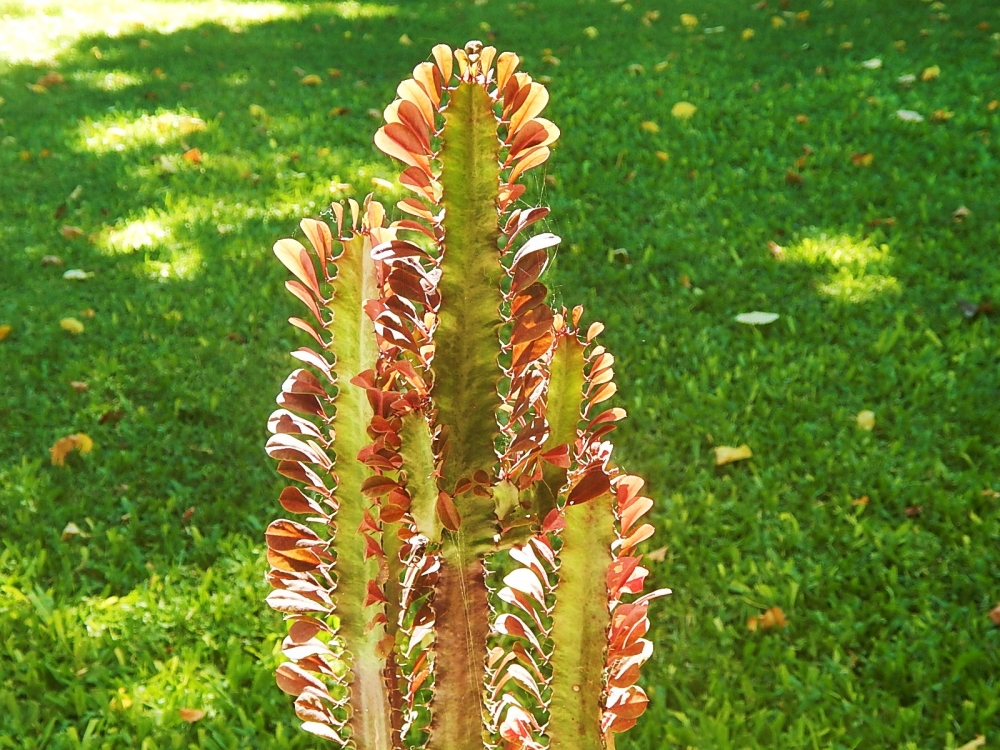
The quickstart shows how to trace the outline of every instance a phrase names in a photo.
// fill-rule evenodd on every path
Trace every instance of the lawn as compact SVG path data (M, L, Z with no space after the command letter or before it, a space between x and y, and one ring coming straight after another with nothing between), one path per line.
M675 589L650 609L656 653L644 672L651 708L618 749L960 748L982 734L989 748L1000 740L1000 629L988 616L1000 599L1000 89L1000 11L993 2L669 0L238 2L234 0L0 0L0 748L313 748L272 677L285 625L265 604L263 528L282 512L275 499L283 484L263 450L266 420L301 336L284 321L296 309L270 245L334 201L373 192L384 201L400 198L395 167L370 144L381 109L433 44L478 38L522 55L524 69L546 81L562 139L527 195L553 207L546 229L565 238L548 281L558 302L584 304L618 359L619 402L631 415L617 433L619 463L648 478L658 533L647 545L655 584ZM53 466L49 447L77 432L93 438L93 450ZM716 467L714 448L745 444L754 457ZM747 622L776 606L788 625L752 631ZM771 325L741 325L734 316L754 310L779 314ZM691 118L672 115L679 101L697 107Z

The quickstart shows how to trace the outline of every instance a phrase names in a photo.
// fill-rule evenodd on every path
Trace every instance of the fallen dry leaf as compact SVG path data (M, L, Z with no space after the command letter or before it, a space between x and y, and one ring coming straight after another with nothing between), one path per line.
M90 452L93 448L94 444L92 439L84 433L76 433L59 439L50 449L52 465L59 466L64 466L66 457L71 451L75 449L82 455Z
M982 490L981 495L984 497L992 499L1000 499L1000 492L997 491L991 488L986 489Z
M68 317L60 320L60 327L66 331L73 335L78 335L84 332L85 328L84 324L77 319L72 317Z
M692 14L687 13L680 15L680 20L683 26L688 29L694 29L698 24L698 17Z
M668 161L670 157L668 153L664 151L657 151L656 153L657 159L663 162Z
M659 127L657 123L653 121L643 121L641 125L642 130L648 133L654 134L659 132Z
M183 721L190 723L196 722L205 717L205 711L201 709L191 708L179 708L178 712Z
M801 186L804 181L802 175L792 169L788 169L786 172L785 179L786 184L794 186Z
M775 606L770 608L760 615L752 616L747 620L747 629L755 633L758 629L763 630L771 630L777 628L783 628L787 626L787 621L780 607Z
M715 465L720 466L747 459L752 458L753 454L751 448L746 444L737 447L723 446L718 446L713 449L715 454Z
M193 164L199 164L202 160L202 152L197 148L191 148L182 155L182 158L186 161Z
M863 507L868 505L870 501L869 496L864 495L851 501L851 506L859 506Z
M987 111L994 112L1000 109L1000 100L991 100L987 105Z
M912 110L901 109L895 113L897 118L906 122L923 122L924 118L920 113Z
M800 124L806 124L810 122L810 118L804 114L798 114L795 118L796 122Z
M83 381L70 381L69 385L77 392L80 393L87 391L89 388L89 384Z
M185 510L182 516L182 523L188 523L196 512L196 509L193 505Z
M977 750L980 748L985 747L986 743L985 737L982 735L977 735L974 739L957 749L958 750Z
M671 113L675 118L682 119L689 119L697 112L697 107L689 102L682 101L675 104L672 108Z
M300 80L301 85L310 86L317 86L322 83L322 79L319 75L311 74L302 77L301 82Z
M588 38L593 39L597 37L599 33L597 28L592 26L584 28L583 32Z
M2 325L0 328L0 341L3 341L9 335L12 330L12 326L8 325Z
M646 560L658 562L663 562L668 548L665 546L649 552L645 556Z
M786 252L785 248L773 241L768 241L768 249L773 258L779 260L784 260Z
M957 208L952 214L952 217L955 222L961 222L973 213L966 206L962 205Z
M754 29L750 28L745 28L741 33L741 37L744 41L748 41L752 39L755 35Z
M37 80L35 85L47 88L57 85L61 85L65 83L64 77L60 74L51 70L50 72L44 75Z
M65 225L59 229L60 234L67 239L72 239L84 236L85 234L83 229L75 226Z
M930 81L938 79L941 73L940 67L936 65L925 68L922 72L920 77L921 81Z
M61 533L61 541L68 541L78 535L82 534L82 530L73 522L68 522Z
M404 33L400 37L398 41L400 45L407 46L411 46L413 43L411 39L408 34Z
M995 625L1000 626L1000 603L998 603L994 609L989 613L989 617Z
M45 255L41 260L41 265L46 266L63 266L64 264L63 260L60 257L52 255Z
M909 518L914 518L919 516L922 514L923 510L922 506L918 505L906 507L904 511L905 515Z
M856 421L859 428L866 431L871 431L874 429L876 421L874 412L869 410L863 410L857 414Z
M938 123L945 122L953 118L954 113L948 110L938 109L931 114L931 120Z
M757 311L746 313L742 313L735 316L735 320L741 324L750 325L768 325L776 321L780 316L776 313Z
M855 153L851 155L851 160L854 165L861 167L869 167L873 162L873 154L869 152L863 153Z
M91 278L94 274L91 272L87 272L81 269L70 269L63 273L62 278L66 280L73 280L82 281Z
M773 29L779 29L786 26L786 21L782 17L778 16L773 16L771 19L771 24Z

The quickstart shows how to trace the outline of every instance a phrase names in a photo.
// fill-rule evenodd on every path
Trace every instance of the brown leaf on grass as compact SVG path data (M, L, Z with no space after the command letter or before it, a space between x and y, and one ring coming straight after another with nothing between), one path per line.
M1000 602L994 608L988 615L990 619L995 625L1000 626Z
M938 123L945 122L953 118L954 114L952 111L941 109L936 109L931 116L931 120Z
M85 235L84 230L76 226L64 225L59 230L60 234L67 239L72 239L81 237Z
M182 516L182 523L187 524L191 519L197 510L193 505L185 510Z
M317 86L322 83L322 79L319 75L311 74L302 77L300 81L301 85L310 86Z
M52 465L57 466L64 466L66 457L69 453L75 449L81 454L89 453L93 448L94 444L92 439L84 433L76 433L59 439L50 449Z
M873 154L869 152L865 152L861 153L853 153L851 156L851 160L854 165L861 167L870 167L873 162Z
M61 533L61 541L68 541L78 535L82 534L82 530L73 522L68 522Z
M800 124L805 124L809 123L810 119L807 115L803 114L799 114L795 116L795 121Z
M182 158L186 161L193 164L200 164L202 160L202 152L197 148L191 148L182 155Z
M110 410L102 414L98 421L101 425L110 423L114 424L121 420L124 416L124 411L120 409L116 409L114 410Z
M909 518L915 518L921 515L923 511L922 506L918 505L913 506L908 506L904 511L905 515Z
M971 210L965 206L961 204L952 214L952 218L956 223L960 223L964 221L964 220L972 214Z
M778 628L784 628L788 624L783 612L780 607L775 606L770 608L760 615L751 616L747 622L747 628L752 632L759 630L772 630Z
M50 72L42 76L37 80L35 85L46 88L50 88L56 85L65 85L65 78L60 74L51 70Z
M748 459L754 457L751 448L746 444L737 447L719 446L714 448L716 466L721 466L742 460Z
M41 266L56 266L60 267L64 265L64 261L60 257L53 255L45 255L41 260Z
M89 389L89 384L85 382L81 381L70 381L69 386L79 393L83 393Z
M870 501L869 496L864 495L851 501L851 506L859 506L863 507L868 505Z
M1000 109L1000 100L991 100L987 105L987 111L994 112Z
M804 182L802 175L791 169L786 170L785 180L786 184L794 186L801 186Z
M179 708L178 712L182 720L189 723L194 723L205 717L205 710L194 708Z
M12 330L12 326L8 325L2 325L0 328L0 341L3 341L9 335Z
M768 241L768 249L773 258L779 260L783 260L785 257L785 248L773 241Z

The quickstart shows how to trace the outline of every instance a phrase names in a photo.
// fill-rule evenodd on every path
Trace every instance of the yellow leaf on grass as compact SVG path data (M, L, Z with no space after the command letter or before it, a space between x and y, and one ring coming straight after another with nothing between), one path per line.
M746 41L752 39L755 35L754 29L750 28L745 28L741 33L741 38Z
M60 323L60 327L64 330L74 335L78 335L84 332L85 328L84 324L77 319L72 317L61 319Z
M746 443L737 447L721 446L714 448L715 458L715 465L720 466L746 459L752 458L753 454L752 450Z
M202 152L197 148L191 148L182 155L182 159L193 164L199 164L202 160Z
M689 119L697 112L697 107L689 102L681 101L674 105L671 111L672 116L679 119Z
M597 37L599 33L597 28L592 26L584 28L584 33L588 38L593 39Z
M657 123L653 121L644 121L641 125L642 130L648 133L654 134L659 132L659 127Z
M300 82L301 85L310 86L318 86L322 81L321 77L314 74L303 76Z
M74 537L81 534L82 530L73 522L68 522L61 533L61 541L68 541Z
M2 325L0 328L0 341L2 341L9 335L12 330L12 326L8 325Z
M924 69L920 77L923 82L935 80L940 77L941 70L939 66L935 65Z
M179 708L178 712L183 721L190 723L197 722L205 716L205 710L194 708Z
M57 466L64 466L66 457L73 449L77 450L82 454L89 453L93 448L94 444L92 439L87 435L83 433L76 433L59 439L50 449L52 465Z
M786 21L782 17L778 16L773 16L771 20L772 28L777 29L781 28L786 25Z
M974 739L957 749L960 750L977 750L986 746L986 741L984 735L977 735Z
M854 165L861 167L870 167L873 162L873 154L869 152L864 153L855 153L851 155L851 160Z
M859 412L856 418L858 427L867 431L871 431L874 429L876 421L874 412L869 410L864 410Z
M687 13L680 15L680 19L683 26L688 29L694 29L698 24L698 17L692 14Z
M664 151L657 151L656 154L657 158L661 161L664 162L668 161L670 157L668 153Z
M408 35L409 34L403 33L398 40L400 45L407 46L411 46L413 43L411 39Z

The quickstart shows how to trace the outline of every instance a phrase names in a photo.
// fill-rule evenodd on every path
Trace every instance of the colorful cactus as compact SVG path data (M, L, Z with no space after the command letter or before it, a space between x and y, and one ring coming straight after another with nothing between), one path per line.
M550 212L544 207L515 207L525 190L518 178L545 161L560 131L540 114L549 99L545 88L517 69L518 57L472 42L457 51L440 44L400 87L374 143L407 166L398 179L415 195L397 203L407 218L389 223L379 202L333 206L337 235L324 223L307 218L300 224L313 249L289 238L276 243L274 252L297 279L285 283L315 320L290 319L319 346L292 352L307 368L295 370L282 385L267 447L281 474L299 483L280 494L285 511L305 515L305 523L277 520L267 530L271 606L291 621L277 684L295 697L295 710L307 731L356 750L539 748L582 750L613 747L613 734L633 726L647 699L635 680L649 654L647 604L666 590L641 595L646 573L635 550L654 530L640 519L653 503L641 494L642 480L615 467L607 437L625 411L602 406L615 392L611 355L594 339L603 327L595 323L581 336L582 308L552 309L540 277L559 238L544 232L525 239L525 230Z

